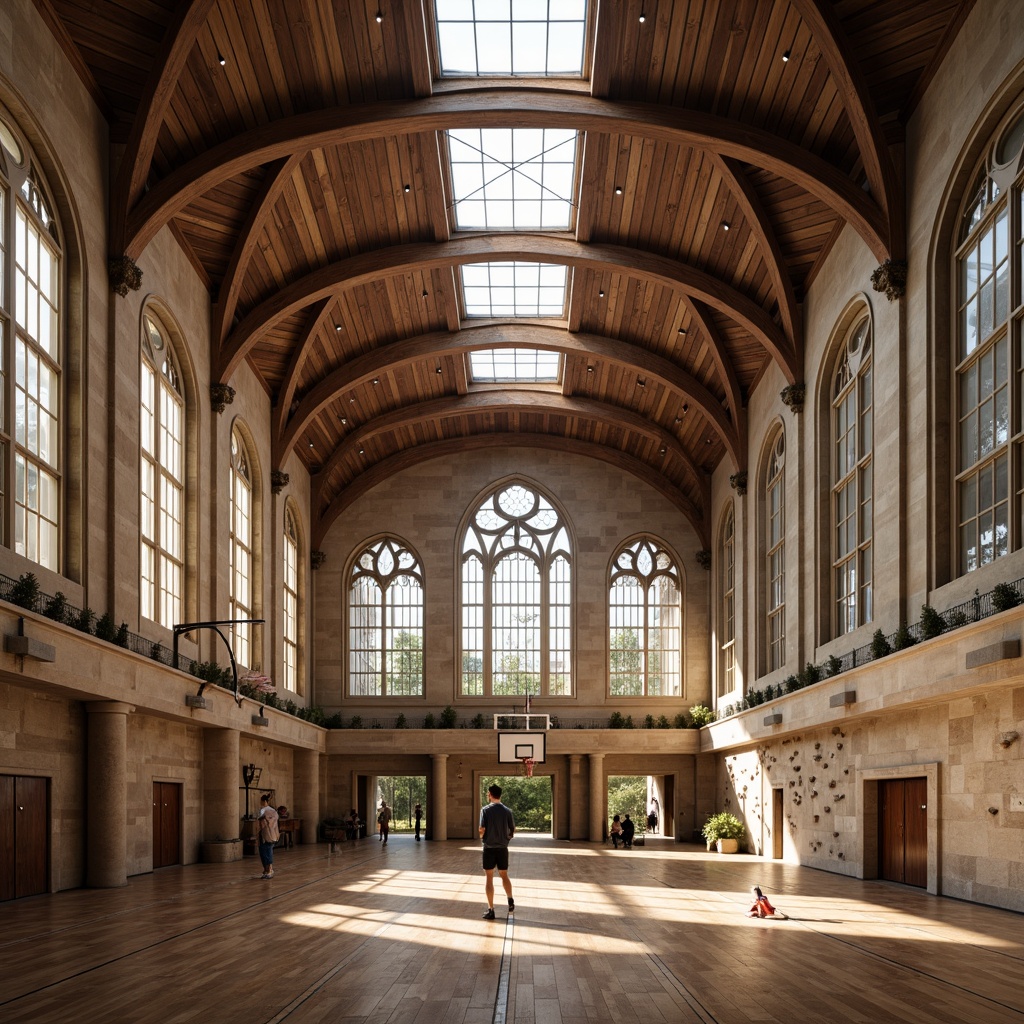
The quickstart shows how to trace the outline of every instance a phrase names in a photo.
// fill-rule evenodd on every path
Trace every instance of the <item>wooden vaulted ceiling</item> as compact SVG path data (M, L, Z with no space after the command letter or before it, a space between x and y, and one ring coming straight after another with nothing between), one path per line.
M575 451L610 462L655 486L684 511L707 546L710 472L725 458L734 473L747 470L746 402L771 361L791 384L803 374L801 300L840 228L850 224L879 262L905 257L900 151L904 126L974 0L591 0L583 79L449 79L439 77L431 0L34 0L109 121L114 163L110 216L112 255L138 259L159 229L169 226L212 294L212 381L225 383L247 361L273 400L273 469L295 450L313 474L313 544L353 499L397 469L473 446L519 443ZM454 227L444 130L487 126L569 128L583 132L574 232L457 232ZM467 321L462 312L458 268L465 263L516 259L568 267L567 317L555 320ZM542 347L564 355L560 386L475 386L467 376L467 352L492 347Z

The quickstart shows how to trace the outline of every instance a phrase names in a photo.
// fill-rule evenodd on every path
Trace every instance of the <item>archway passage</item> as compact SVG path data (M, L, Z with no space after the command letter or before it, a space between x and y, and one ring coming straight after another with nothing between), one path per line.
M427 776L378 776L377 781L377 790L375 806L379 808L382 799L387 801L393 815L390 824L390 832L400 834L416 834L416 806L419 805L422 813L419 831L420 836L425 836L427 821ZM375 828L376 811L369 823Z
M552 788L550 776L536 776L515 775L511 776L483 776L480 781L480 803L483 807L487 802L487 788L495 783L502 788L501 801L511 809L515 820L516 832L550 836L552 832Z

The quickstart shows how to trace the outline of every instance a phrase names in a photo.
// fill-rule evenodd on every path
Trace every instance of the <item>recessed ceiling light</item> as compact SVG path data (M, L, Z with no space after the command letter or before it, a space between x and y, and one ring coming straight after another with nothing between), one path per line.
M639 16L639 23L641 24L645 23L646 19L645 15L646 14L642 13Z
M436 368L435 373L438 375L442 375L442 368L439 364Z
M721 226L724 231L729 231L730 229L730 224L727 222L723 221Z
M411 186L409 184L405 184L404 187L404 192L408 194L411 190Z
M334 328L334 329L336 333L340 333L342 331L342 327L340 324L336 324Z
M641 388L645 388L645 381L641 379L638 378L637 382L637 386Z
M311 450L315 449L314 448L314 444L313 442L309 442L308 444L308 448Z
M587 370L588 373L592 373L595 371L594 370L593 366L588 365Z
M787 62L790 60L791 52L788 48L782 55L783 62Z
M616 186L614 189L614 193L616 196L620 196L623 194L623 190L622 186Z
M423 299L427 299L428 297L428 293L425 289L422 293L422 297Z
M664 447L662 447L659 452L663 457L666 453L667 449Z
M599 297L601 298L605 297L605 293L603 289L602 289L600 290L599 291Z
M373 378L372 380L372 384L376 386L377 385L379 384L379 378Z
M364 454L364 450L361 446L361 448L359 448L358 452L360 455Z
M681 326L678 330L678 334L684 336L688 333L687 332L686 328L682 327Z
M218 64L222 67L226 65L226 58L222 54L218 53L217 58Z
M378 9L378 10L375 16L375 19L378 24L382 23L383 17L382 11Z
M349 401L351 403L349 404L354 404L356 400L354 397L351 397Z
M347 425L347 419L346 417L342 417L341 416L340 421L342 425Z
M682 407L682 413L685 415L688 411L688 404L684 403Z

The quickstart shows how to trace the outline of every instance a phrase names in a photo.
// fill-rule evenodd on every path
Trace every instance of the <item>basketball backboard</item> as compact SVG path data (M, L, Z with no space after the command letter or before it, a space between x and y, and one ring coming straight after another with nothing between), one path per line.
M546 733L533 731L498 731L498 762L503 763L522 763L524 758L531 758L535 764L543 764L546 760Z

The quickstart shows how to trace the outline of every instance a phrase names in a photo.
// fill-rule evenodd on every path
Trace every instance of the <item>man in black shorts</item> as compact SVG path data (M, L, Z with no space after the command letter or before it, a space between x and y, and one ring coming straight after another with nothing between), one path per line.
M488 788L488 804L481 809L479 831L483 846L483 868L486 874L485 890L489 909L483 916L487 920L495 920L493 873L497 868L508 900L509 913L515 912L511 881L508 876L508 845L514 834L514 819L511 810L501 802L502 788L495 784Z

